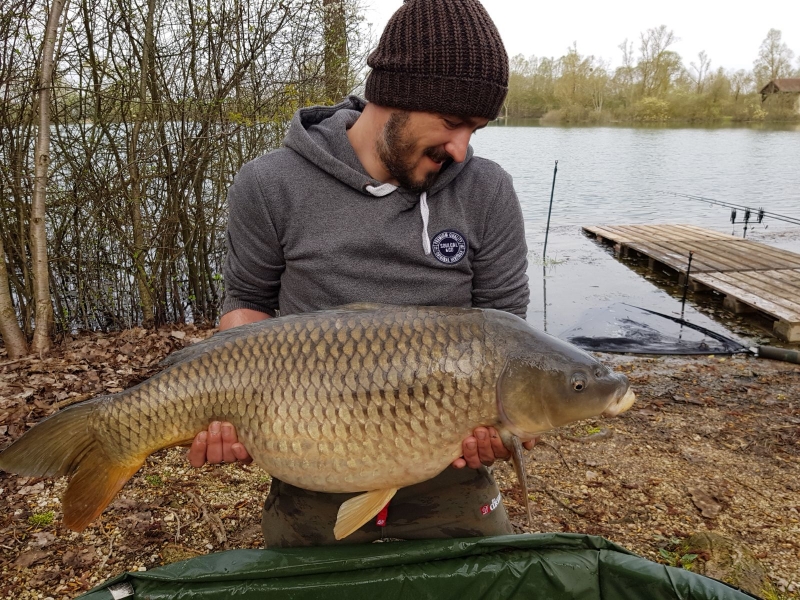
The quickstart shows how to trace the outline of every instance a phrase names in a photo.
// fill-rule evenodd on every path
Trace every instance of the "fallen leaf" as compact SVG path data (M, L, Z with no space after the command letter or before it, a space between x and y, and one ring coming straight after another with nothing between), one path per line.
M17 495L30 495L40 493L44 491L45 486L44 482L40 482L30 486L24 486L17 490Z
M56 540L56 536L48 532L37 532L32 535L33 540L33 544L38 547L44 547L49 545Z
M18 567L27 568L41 561L50 556L50 552L43 550L30 550L19 555L13 564Z
M97 558L97 554L94 548L90 547L79 551L68 551L63 554L61 560L64 565L68 567L78 568L85 567L92 564Z
M708 493L698 488L688 488L687 490L692 498L692 501L701 512L702 516L706 518L715 518L719 513L721 509L721 505L716 502Z
M130 510L138 506L138 502L135 501L126 497L118 497L109 507L113 509Z

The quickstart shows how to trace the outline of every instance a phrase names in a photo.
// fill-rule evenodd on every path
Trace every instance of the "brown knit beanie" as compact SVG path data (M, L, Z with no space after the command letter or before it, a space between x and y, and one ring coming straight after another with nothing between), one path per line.
M378 46L366 60L372 70L367 78L365 96L367 100L385 106L411 110L493 119L498 116L508 89L509 66L505 48L494 23L478 0L404 0L404 4L392 16L382 34Z

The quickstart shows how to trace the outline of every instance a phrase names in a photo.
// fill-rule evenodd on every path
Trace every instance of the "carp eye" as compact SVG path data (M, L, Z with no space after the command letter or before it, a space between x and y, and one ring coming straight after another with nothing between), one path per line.
M586 382L583 377L576 375L572 377L571 383L574 391L578 392L582 392L586 387Z

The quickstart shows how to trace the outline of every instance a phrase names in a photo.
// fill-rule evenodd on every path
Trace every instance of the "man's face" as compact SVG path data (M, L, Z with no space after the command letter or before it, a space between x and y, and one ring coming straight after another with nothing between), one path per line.
M448 159L460 163L465 159L470 137L475 130L483 127L488 123L488 119L475 117L471 118L433 113L395 110L391 113L376 143L378 155L391 176L403 187L417 193L428 190L434 183L438 174Z

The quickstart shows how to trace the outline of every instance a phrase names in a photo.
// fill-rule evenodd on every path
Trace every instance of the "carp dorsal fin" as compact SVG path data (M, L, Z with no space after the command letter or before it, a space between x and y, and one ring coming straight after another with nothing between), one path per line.
M527 515L528 524L532 529L533 525L525 465L525 459L521 442L519 438L508 431L505 430L500 432L501 438L506 448L511 452L511 456L516 475L520 485Z
M389 488L387 489L375 490L358 495L346 501L340 506L334 528L334 535L337 540L343 539L354 532L380 512L397 492L398 488Z
M355 302L335 307L335 310L350 311L370 311L395 307L398 305L364 302Z
M178 350L175 350L159 362L159 366L163 368L175 365L184 361L190 361L204 354L224 345L229 342L258 332L263 329L273 326L274 317L259 321L239 326L226 330L218 332L203 340Z
M245 337L271 327L279 327L289 319L302 319L314 314L322 314L336 312L371 311L389 308L400 308L394 305L375 303L360 302L338 306L334 308L306 313L299 313L277 318L273 317L242 325L218 332L206 339L171 353L159 362L159 366L163 368L169 367L184 361L190 361L225 344L230 341ZM280 325L275 324L279 320Z

